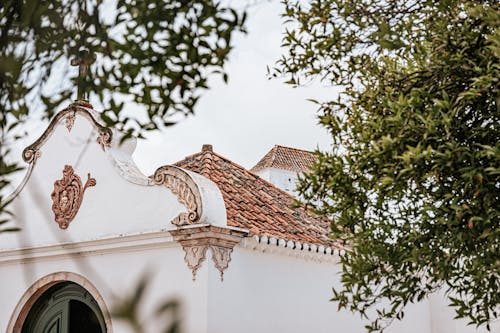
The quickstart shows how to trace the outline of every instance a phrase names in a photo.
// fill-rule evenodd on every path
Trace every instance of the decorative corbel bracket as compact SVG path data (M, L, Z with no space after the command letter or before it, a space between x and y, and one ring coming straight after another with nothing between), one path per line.
M242 239L248 235L248 231L235 228L226 228L209 225L199 225L201 226L180 228L179 229L170 231L176 241L180 243L185 252L184 260L192 272L193 282L196 278L196 272L201 266L206 257L207 250L210 249L213 262L220 273L221 281L223 281L223 274L228 267L231 259L231 254L235 245L239 243Z
M156 185L162 185L170 189L177 198L180 203L186 207L187 212L182 212L173 219L171 223L177 226L181 226L190 225L198 223L202 215L202 198L198 186L188 173L180 168L172 166L162 166L155 171L153 178Z

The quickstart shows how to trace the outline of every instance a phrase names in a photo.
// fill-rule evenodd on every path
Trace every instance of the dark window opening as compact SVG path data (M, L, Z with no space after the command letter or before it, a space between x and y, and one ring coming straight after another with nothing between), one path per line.
M41 295L32 306L23 324L22 333L106 333L106 328L103 315L95 299L82 287L76 283L68 282L62 282L50 288Z
M98 318L92 309L82 302L73 300L72 299L69 303L70 312L69 310L69 333L102 333Z

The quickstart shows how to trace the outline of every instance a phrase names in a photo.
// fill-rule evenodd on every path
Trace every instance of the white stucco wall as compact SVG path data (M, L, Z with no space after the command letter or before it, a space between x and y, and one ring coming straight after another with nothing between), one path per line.
M150 291L143 306L149 312L156 310L153 305L173 297L180 299L185 316L182 321L185 332L206 332L207 312L207 267L202 267L198 272L198 280L193 284L191 271L184 261L184 252L179 244L174 242L168 231L176 228L170 221L179 214L187 210L186 203L182 203L175 191L163 185L157 185L137 170L130 156L135 144L130 143L120 146L115 142L104 150L96 141L97 134L87 119L77 116L70 132L62 122L56 125L52 134L40 148L41 154L27 182L11 205L15 214L14 221L22 230L18 232L0 234L0 275L3 282L0 286L0 332L6 332L11 317L23 295L35 282L48 275L60 272L69 272L82 275L101 292L105 302L112 310L115 297L133 292L142 274L149 271L155 276L150 283ZM64 165L71 165L85 184L88 172L98 183L85 191L82 203L75 217L67 229L61 229L55 221L51 197L55 181L61 179ZM199 190L203 209L200 221L209 224L226 226L226 214L223 199L216 185L200 175L192 174L192 179ZM128 332L116 322L115 332ZM147 332L159 331L153 322Z
M225 273L223 282L220 281L218 271L209 266L208 298L208 333L242 332L250 332L320 332L365 333L364 323L359 316L343 310L339 312L335 303L328 301L332 296L332 286L340 287L339 273L342 269L334 257L322 262L316 260L322 257L309 254L303 255L300 251L285 249L277 249L276 246L262 247L255 249L240 245L235 248L229 270ZM385 332L392 333L462 333L487 332L484 327L479 329L474 326L468 326L464 320L453 320L455 315L442 293L438 293L416 304L406 306L404 319L400 321L395 320ZM492 326L491 332L500 332L500 323L496 322Z
M48 250L45 257L38 256L35 261L16 260L12 255L10 259L6 255L0 256L0 269L2 280L0 287L0 332L5 332L14 310L21 297L34 282L47 275L59 272L72 272L82 275L92 283L101 294L108 308L112 311L116 298L133 293L142 275L148 272L152 274L145 300L141 307L145 319L150 317L160 303L176 298L180 301L182 312L182 326L184 332L202 333L206 332L207 322L207 264L200 268L196 282L192 281L191 273L183 259L184 253L180 245L171 242L171 238L167 233L150 239L142 237L130 238L123 244L118 244L114 241L86 244L71 255L66 251ZM120 322L113 319L113 333L131 332ZM152 321L146 332L160 332ZM87 252L82 255L77 252Z
M295 190L297 185L297 179L298 181L297 173L291 171L274 168L266 168L255 173L263 179L271 183L281 189L297 197L297 194Z
M112 311L117 296L129 295L134 291L141 276L146 272L151 272L151 278L145 301L142 305L143 318L148 318L161 302L175 298L181 302L183 333L277 332L335 332L364 333L364 324L359 317L344 311L338 312L335 303L329 302L332 286L339 286L339 266L334 256L321 255L329 258L321 263L309 255L301 257L297 250L265 248L251 249L243 243L235 248L223 281L211 258L211 252L207 250L207 257L198 271L196 281L192 281L192 275L184 260L184 252L166 231L92 241L83 242L74 247L60 246L41 247L30 252L0 252L0 272L4 283L0 284L0 332L5 332L15 308L26 291L34 282L49 274L68 271L82 275L93 284L102 296L108 308ZM407 307L404 320L400 322L396 321L386 332L393 333L459 333L486 332L467 325L460 321L453 321L453 311L447 308L442 295L433 295L430 299ZM120 322L113 319L113 333L132 332ZM146 331L153 333L160 331L152 320ZM498 332L498 325L493 327L492 332Z
M170 220L184 209L173 194L166 187L136 185L123 178L114 167L108 155L95 141L96 134L86 118L76 117L73 129L70 133L62 123L55 127L53 134L41 148L41 156L38 160L28 181L19 195L13 200L12 205L15 214L14 218L16 225L22 228L24 232L2 235L0 249L12 249L20 247L89 240L112 235L168 228ZM62 178L64 165L70 165L81 179L82 185L86 183L88 174L96 180L96 185L86 189L80 208L69 228L62 231L53 218L51 193L54 189L54 182ZM142 216L149 216L148 221L138 222Z
M239 246L234 250L229 270L225 273L223 282L221 282L217 271L210 266L208 289L208 333L251 332L338 332L363 333L365 325L359 317L344 311L338 312L336 304L328 301L332 295L331 287L339 283L339 264L319 262L278 253L264 253L251 250ZM404 321L396 323L386 332L431 333L430 318L427 301L408 307Z

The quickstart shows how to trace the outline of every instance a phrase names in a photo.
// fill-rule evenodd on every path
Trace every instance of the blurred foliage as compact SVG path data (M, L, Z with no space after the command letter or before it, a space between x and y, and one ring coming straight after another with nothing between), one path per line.
M158 0L150 1L120 0L116 1L86 0L69 1L65 0L44 1L40 0L5 0L0 3L0 154L0 216L4 216L6 187L9 182L8 176L18 169L18 164L6 162L10 145L23 134L23 123L28 119L49 118L76 97L76 87L86 93L86 97L103 109L101 116L106 125L126 133L122 141L133 135L141 137L144 132L160 129L173 124L173 115L192 113L202 90L207 89L207 78L211 75L220 75L227 81L224 65L232 46L231 39L234 33L242 30L246 15L211 0ZM79 79L79 68L70 67L72 62L93 63ZM124 102L137 107L134 112L124 112Z
M144 273L142 277L134 288L131 288L132 293L122 295L118 302L113 308L112 315L115 320L120 320L127 324L135 333L148 333L146 324L150 325L153 320L161 318L163 323L158 333L177 333L181 332L181 311L180 302L175 299L170 299L160 304L153 313L144 313L145 308L143 304L148 287L151 283L152 275L149 273Z
M444 289L458 318L466 318L471 324L487 326L498 317L500 298L500 103L499 87L500 73L500 2L493 1L442 0L438 1L313 0L309 1L285 1L284 17L289 23L283 42L287 51L277 64L273 76L286 76L287 83L298 85L314 80L340 86L343 92L334 101L318 102L320 124L330 131L335 148L329 152L317 152L318 160L311 173L302 177L299 189L307 204L332 220L332 237L344 240L353 249L342 260L342 287L335 289L333 299L340 308L346 308L370 319L369 331L381 331L395 319L403 319L406 304L421 300L439 289Z
M9 224L12 213L8 208L9 200L2 200L6 197L2 192L2 190L6 189L10 183L8 175L12 174L20 170L20 167L15 163L10 163L5 160L5 156L9 153L9 149L6 145L2 144L0 147L0 233L7 232L12 232L19 231L19 228Z
M207 88L207 75L214 73L221 73L231 47L231 38L234 31L241 30L245 17L234 10L208 0L141 1L129 0L118 0L115 9L102 0L70 1L13 0L2 2L0 9L0 106L3 114L10 114L19 120L32 111L31 104L37 102L27 98L31 93L42 101L41 106L48 118L73 96L78 85L78 70L69 70L70 59L78 59L89 62L97 58L82 82L84 90L90 93L89 98L102 104L104 109L103 118L107 125L120 129L134 129L138 135L143 130L154 130L171 123L170 117L175 113L191 113L198 99L198 90ZM146 108L147 117L122 114L123 100L132 101ZM64 66L72 84L59 86L50 80L55 71L62 72L57 66Z

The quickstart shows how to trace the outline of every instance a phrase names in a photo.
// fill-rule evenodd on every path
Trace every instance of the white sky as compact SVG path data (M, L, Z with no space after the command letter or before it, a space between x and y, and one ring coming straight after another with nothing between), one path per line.
M266 66L272 67L281 54L281 37L284 30L281 17L282 5L276 0L259 3L248 9L247 27L248 33L237 35L234 41L234 47L226 68L229 75L229 81L226 86L221 79L211 80L210 90L204 92L199 102L196 113L160 133L149 134L147 140L140 140L134 157L139 167L147 174L152 174L158 166L172 163L201 150L202 144L212 144L216 152L247 168L251 168L262 156L276 144L309 150L319 149L328 149L331 141L326 131L317 124L316 113L317 106L305 99L330 100L335 98L336 90L331 87L323 87L318 84L305 87L293 88L278 79L268 80Z

